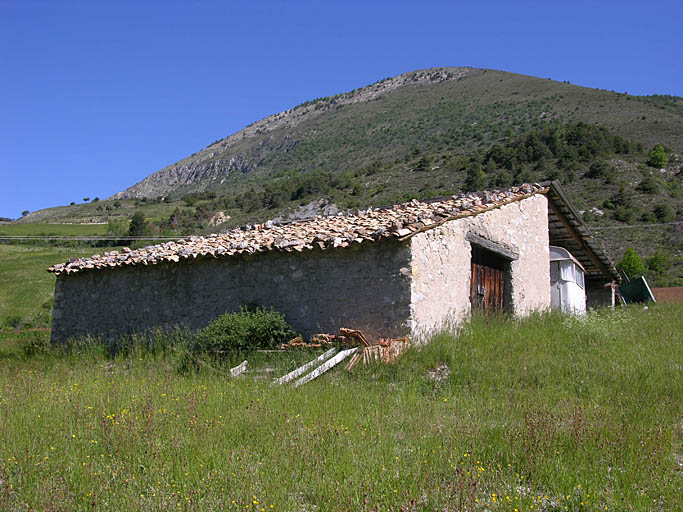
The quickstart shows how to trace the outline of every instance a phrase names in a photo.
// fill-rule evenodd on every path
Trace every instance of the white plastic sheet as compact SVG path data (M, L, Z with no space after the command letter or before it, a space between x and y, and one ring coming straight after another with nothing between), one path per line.
M573 314L584 314L586 310L585 284L583 271L571 260L553 261L550 265L551 293L551 307L554 309L559 309L563 312Z

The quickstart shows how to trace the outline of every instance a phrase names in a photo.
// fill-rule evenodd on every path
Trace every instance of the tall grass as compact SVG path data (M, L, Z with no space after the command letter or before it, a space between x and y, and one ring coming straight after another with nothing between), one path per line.
M582 319L547 314L524 319L476 318L457 333L439 333L428 345L407 351L394 366L372 365L349 374L340 369L298 389L270 386L259 370L272 365L280 375L303 359L305 354L262 354L248 358L256 370L245 378L230 380L220 368L199 367L199 371L178 376L171 351L137 349L112 357L96 349L26 356L17 342L4 341L0 356L0 510L510 510L677 510L683 481L680 471L683 397L681 307L657 307L594 312Z

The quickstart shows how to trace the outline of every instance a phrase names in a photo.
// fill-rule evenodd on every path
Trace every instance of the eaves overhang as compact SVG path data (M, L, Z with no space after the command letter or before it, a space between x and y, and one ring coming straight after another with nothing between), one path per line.
M591 279L620 282L621 278L611 259L583 221L581 214L572 205L559 181L555 180L538 183L547 189L549 238L550 244L565 248L585 267L587 279Z

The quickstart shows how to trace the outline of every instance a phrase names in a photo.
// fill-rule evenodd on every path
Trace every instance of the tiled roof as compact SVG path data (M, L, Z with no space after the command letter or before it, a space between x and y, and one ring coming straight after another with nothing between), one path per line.
M278 225L270 222L235 229L226 233L184 239L133 250L125 248L120 252L112 251L86 258L71 259L65 263L52 266L47 270L56 274L68 274L91 269L103 269L134 265L151 265L204 257L218 258L238 254L252 254L272 251L301 252L306 250L335 248L387 239L406 239L418 232L433 228L447 221L476 214L547 191L544 186L525 184L507 189L456 196L447 199L421 202L416 200L386 208L372 208L353 213L327 217L316 217L309 220Z

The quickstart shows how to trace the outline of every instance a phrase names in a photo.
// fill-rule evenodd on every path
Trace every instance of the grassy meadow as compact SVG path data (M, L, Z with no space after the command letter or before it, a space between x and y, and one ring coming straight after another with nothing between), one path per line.
M410 349L395 365L358 367L352 375L339 368L301 388L270 387L266 366L278 377L315 353L247 354L253 368L245 378L229 379L226 370L244 356L235 354L225 364L201 365L196 372L178 374L172 335L155 351L143 350L145 340L114 358L97 346L80 345L67 353L43 348L46 332L4 332L0 338L0 510L289 510L422 510L540 511L679 510L683 478L683 398L681 306L653 305L591 312L585 319L543 314L526 319L476 318L456 332L439 334L426 347Z
M0 236L93 236L106 234L107 230L107 224L57 224L35 223L13 223L11 224L0 224Z
M87 256L110 249L87 247L52 247L40 245L33 246L0 244L0 327L23 325L30 327L48 327L51 323L51 313L55 282L55 276L45 271L49 266L65 261L69 258Z
M51 207L32 212L25 216L18 219L14 224L24 225L29 224L36 224L44 226L72 226L76 225L89 226L100 226L96 234L106 233L108 220L128 220L136 211L143 210L149 220L158 220L168 217L183 201L146 203L146 200L126 199L116 200L106 199L95 202L87 202L66 206ZM0 226L1 231L4 226Z

